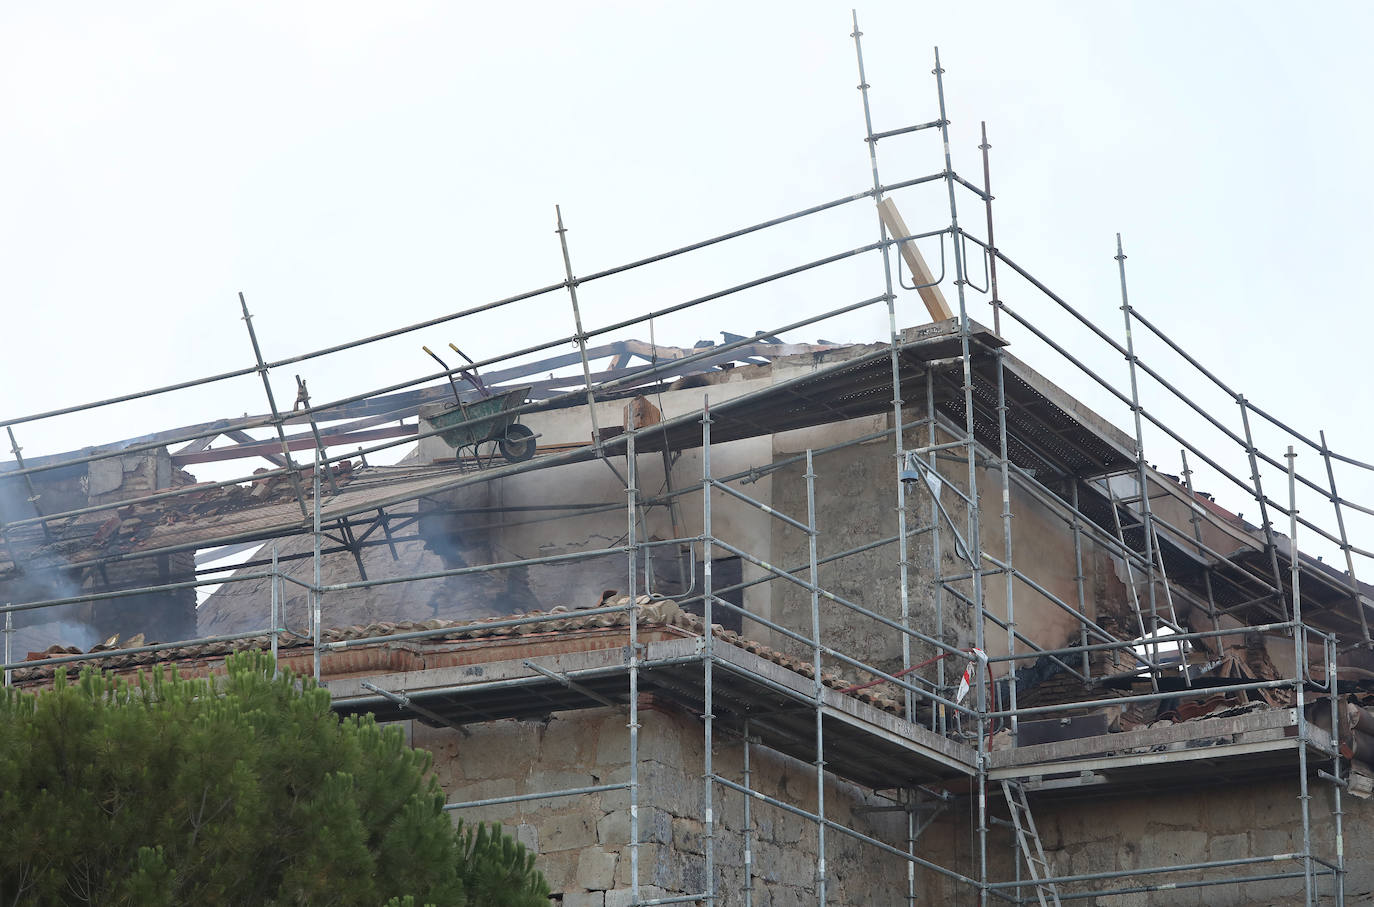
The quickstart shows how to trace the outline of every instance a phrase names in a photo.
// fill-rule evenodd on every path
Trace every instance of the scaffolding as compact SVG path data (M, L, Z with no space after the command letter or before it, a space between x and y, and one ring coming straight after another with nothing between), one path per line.
M626 600L578 612L624 616L629 645L560 672L529 659L504 678L398 693L369 682L336 695L339 710L458 724L606 705L625 712L630 764L628 781L452 803L453 810L626 790L629 802L632 904L716 903L717 803L743 798L747 906L754 895L751 810L767 805L815 825L814 898L827 904L827 841L844 835L907 865L907 902L920 899L917 869L947 878L972 901L1044 902L1300 878L1306 904L1343 903L1344 855L1314 852L1309 783L1319 779L1330 793L1338 843L1347 763L1341 756L1337 654L1370 643L1365 589L1356 578L1356 558L1374 558L1347 535L1348 516L1374 511L1337 493L1336 469L1374 470L1291 427L1234 390L1130 303L1120 236L1116 249L1124 334L1117 339L1003 253L994 240L988 133L982 129L982 186L954 170L939 50L934 56L935 120L876 132L856 16L853 35L872 188L577 278L561 209L556 218L564 280L386 332L268 362L244 298L239 299L255 360L244 368L108 399L5 419L16 462L0 479L23 482L31 516L7 515L0 536L12 570L64 520L278 478L290 484L290 505L229 530L185 527L133 553L92 556L76 565L87 569L309 533L314 573L309 583L282 572L276 549L236 573L5 604L5 684L13 672L258 638L310 639L316 679L330 654L376 643L378 637L328 638L329 599L376 587L612 556L625 559ZM1205 752L1242 777L1294 773L1301 851L1105 872L1057 873L1033 829L1035 805L1091 787L1168 785ZM419 518L410 501L588 461L612 468L626 502L577 512L624 512L623 540L581 551L369 580L361 556ZM586 329L578 288L849 205L878 204L909 189L943 186L947 212L931 230L894 236L880 215L876 239L633 317ZM1293 707L1226 720L1236 742L1135 755L1126 748L1215 735L1217 725L1123 732L1119 752L1104 754L1043 743L991 749L997 731L1018 742L1023 723L1086 708L1166 701L1195 678L1165 653L1241 632L1221 621L1238 621L1246 632L1292 637L1293 669L1280 679L1241 679L1208 692L1289 695ZM554 363L578 366L582 381L553 381L516 414L585 405L593 441L516 463L363 471L358 484L335 483L343 464L441 433L403 420L469 369L484 368L490 384ZM297 377L302 410L279 409L271 372L464 319L567 292L576 331L442 372L315 404ZM272 585L266 626L250 631L23 661L10 648L14 617L24 612L264 579ZM640 701L646 688L661 692L701 718L705 889L667 897L640 898ZM627 346L609 371L593 372L594 342L686 311L858 257L877 259L884 292L670 359L638 349L648 363L629 369ZM885 346L725 400L704 399L698 411L611 435L595 423L595 408L687 372L760 356L761 343L856 312L885 312L890 333ZM165 431L104 450L23 460L16 427L257 374L269 412ZM35 478L178 443L189 456L224 434L241 441L238 456L268 457L273 469L69 510L44 508ZM890 445L895 533L822 557L818 508L827 457L879 442ZM702 583L679 601L701 610L700 643L640 642L641 595L655 591L651 562L657 550L685 551L702 566ZM887 427L731 474L712 469L712 448L738 439L868 416L885 417ZM1012 556L1016 497L1052 512L1074 544L1073 596L1065 599ZM1207 544L1188 457L1256 502L1261 549L1223 552ZM1131 435L1097 424L1006 350L1005 330L1102 391L1131 421ZM782 566L713 528L713 500L752 508L807 540L805 562ZM836 777L881 793L906 819L906 839L893 844L836 821L826 807L826 781ZM825 587L822 568L873 550L890 557L898 575L897 612L891 615ZM1109 673L1135 672L1151 689L1028 707L1019 696L1021 670L1038 661L1097 691ZM1083 560L1089 544L1122 565L1135 625L1111 628L1095 618ZM786 802L753 786L749 754L764 746L811 764L815 802ZM973 856L965 870L923 857L920 834L955 800L972 810ZM725 614L808 654L809 675L776 669L721 641L711 629ZM938 135L942 170L888 183L879 178L878 144ZM825 639L826 612L875 623L900 644L899 669ZM1066 318L1127 365L1124 391L1037 321L1047 313ZM952 285L955 318L925 331L899 328L899 290L918 291ZM800 628L733 603L725 595L760 585L796 588L809 612ZM655 492L640 486L640 457L699 449L700 481ZM1017 628L1026 597L1046 601L1075 622L1077 644L1049 648ZM899 692L899 716L859 708L823 678L837 667ZM786 513L741 486L803 468L805 515ZM921 241L940 246L939 278L904 282L899 255ZM1146 386L1203 421L1216 436L1205 443L1146 406ZM1146 433L1170 437L1183 456L1180 482L1149 465ZM1179 389L1199 380L1239 408L1237 427ZM288 628L279 602L286 583L309 595L309 628ZM324 582L322 557L350 551L361 573L356 582ZM1190 371L1176 382L1137 349L1142 332ZM718 551L752 566L755 577L722 587L711 570ZM731 777L712 762L718 739L743 745L743 775ZM1297 551L1298 534L1341 552L1343 573ZM645 513L658 506L673 514L674 537L650 538ZM961 227L959 202L984 205L985 236ZM565 615L519 615L485 625L532 628ZM1155 500L1186 501L1186 527L1159 515ZM1330 502L1334 522L1302 512L1300 496ZM677 513L699 506L700 534L679 534ZM1178 617L1180 603L1208 617L1212 629L1194 630ZM930 584L930 611L921 615L910 597L916 581ZM1299 452L1319 458L1324 476L1312 479L1298 471ZM388 642L442 638L444 628L388 635ZM1029 294L1014 309L1002 295L1009 275ZM1312 723L1313 695L1331 706L1329 728ZM991 331L969 314L977 295L991 307ZM1254 422L1287 450L1277 457L1261 449ZM1007 636L1006 652L991 651L984 632L994 626ZM1014 835L988 796L1002 790ZM1287 482L1287 497L1271 496L1275 475ZM528 363L572 343L578 352ZM1248 476L1225 464L1239 453ZM971 699L957 692L963 665ZM986 507L988 482L1002 507Z

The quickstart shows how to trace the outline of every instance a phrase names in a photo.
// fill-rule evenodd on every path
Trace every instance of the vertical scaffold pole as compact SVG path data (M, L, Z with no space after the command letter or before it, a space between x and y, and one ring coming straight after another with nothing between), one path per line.
M743 907L753 907L753 875L752 870L753 862L752 793L750 724L747 718L743 721L743 757L742 774L745 791L743 802L743 833L744 837L743 860L745 875L743 897Z
M1012 513L1010 505L1010 478L1009 449L1006 418L1008 410L1005 389L1004 354L1000 347L996 352L998 398L999 446L1004 546L1004 567L1005 603L1009 655L1016 655L1016 629L1013 582L1015 578L1012 535ZM989 282L994 319L994 332L1000 336L1000 312L1001 306L996 273L996 252L990 181L989 145L985 122L980 122L981 140L979 147L981 152L984 178L984 195L988 244L985 254L989 257ZM1013 660L1008 663L1008 707L1014 714L1017 708L1017 662ZM1013 714L1009 723L1013 746L1019 731L1019 719Z
M1306 643L1306 634L1302 624L1300 577L1300 561L1296 544L1298 524L1298 511L1296 499L1296 453L1290 445L1287 449L1289 497L1290 537L1290 580L1292 607L1295 668L1295 706L1299 763L1299 796L1303 833L1303 859L1306 905L1315 904L1314 871L1311 848L1310 807L1307 772L1307 756L1308 730L1305 715L1305 685L1308 678Z
M908 539L906 527L905 486L900 480L900 472L905 456L902 409L904 404L901 393L899 334L895 309L895 295L892 275L891 254L886 227L878 216L880 238L884 243L881 249L890 340L890 360L892 387L896 500L900 621L904 629L911 629L908 581ZM851 36L854 40L866 134L874 191L875 205L882 200L882 185L879 175L869 96L861 44L861 35L855 10L852 15L853 29ZM910 635L904 632L901 639L902 666L905 670L912 664ZM904 694L905 718L914 720L914 699L908 689Z
M825 770L823 720L824 688L822 672L822 655L818 560L818 537L815 500L815 478L812 449L806 451L806 473L808 542L811 621L813 648L813 687L815 702L815 764L817 791L817 835L816 888L819 907L825 907L827 895L825 816Z
M630 776L629 791L629 846L632 904L639 901L639 818L638 814L639 784L638 772L639 716L638 708L639 690L638 682L639 648L637 632L638 505L636 435L632 430L626 437L627 475L627 545L629 604L628 684L629 688L628 720Z
M1013 560L1012 515L1010 504L1009 448L1007 428L1007 408L1005 384L1004 356L1000 348L996 353L998 399L999 447L1004 555L1003 579L1004 583L1008 654L1014 657L1016 653L1016 628L1014 590L1013 581L1015 577ZM1011 739L1014 746L1019 730L1019 720L1015 713L1017 706L1016 660L1008 661L1007 687L1008 693L1007 701L1009 710L1013 712L1009 724Z
M914 857L916 853L917 828L916 799L917 795L914 789L909 789L906 793L907 852L909 856ZM916 888L915 870L916 864L914 859L908 859L906 868L907 880L907 892L906 899L908 907L914 907L918 899Z
M310 597L312 604L311 617L313 644L313 668L314 678L317 683L321 681L322 641L322 548L321 511L321 464L319 452L317 450L313 480L313 584Z
M943 618L943 593L944 589L942 575L940 510L937 490L932 488L930 505L932 562L931 590L934 601L936 639L946 643ZM926 405L928 430L927 445L932 449L928 456L929 468L932 474L938 474L937 454L934 450L937 434L936 429L934 391L934 374L932 369L926 368L925 373ZM946 659L936 661L937 687L941 697L946 696ZM946 709L943 702L934 704L934 709L938 714L938 732L943 736L948 730Z
M976 450L974 428L973 382L970 343L970 325L967 308L965 267L959 235L955 181L951 154L942 69L938 46L934 54L936 80L949 207L954 262L962 364L968 486L968 540L973 590L975 648L986 652L984 633L986 604L984 597ZM977 666L978 796L979 902L986 905L988 897L986 770L987 741L986 727L988 670L986 660L974 659Z
M1341 542L1341 547L1347 567L1347 576L1359 617L1361 629L1365 640L1370 640L1370 632L1364 606L1355 573L1351 546L1347 536L1340 496L1337 490L1331 458L1323 429L1319 434L1321 445L1321 451L1329 481L1330 495L1335 511Z
M4 650L3 655L5 667L3 674L4 686L8 687L12 685L12 670L9 666L12 662L13 613L6 611L5 616L4 633Z
M1333 798L1332 814L1334 821L1335 867L1333 871L1337 907L1343 907L1345 874L1344 861L1343 813L1341 777L1340 723L1338 713L1340 707L1337 671L1337 639L1334 633L1326 638L1325 652L1326 656L1326 674L1329 690L1331 733L1330 745L1332 757L1331 787Z
M247 328L255 357L257 371L261 378L269 405L273 424L279 440L283 457L294 492L303 517L309 517L298 467L293 460L285 433L281 416L278 410L268 374L268 368L263 358L244 294L241 291L238 295L242 312L242 318Z
M43 510L40 504L41 495L36 489L31 474L26 472L23 477L28 494L27 500L39 519L45 540L52 540L52 533L47 521L42 519L44 515ZM6 426L7 431L16 465L19 470L26 470L26 465L22 453L23 448L18 443L12 427Z
M703 656L703 679L704 685L703 728L704 838L705 885L704 900L708 907L715 904L715 874L714 870L715 828L713 809L714 788L713 735L714 714L713 668L714 652L713 611L713 576L712 563L713 549L711 491L711 421L708 396L703 396L702 424L703 436L702 460L703 538L703 616L704 623Z
M1153 527L1148 480L1148 472L1143 443L1143 425L1139 396L1136 355L1134 351L1131 310L1128 296L1124 253L1119 232L1116 236L1117 253L1115 259L1118 264L1126 344L1126 357L1129 369L1131 404L1136 440L1136 468L1144 550L1143 555L1146 562L1146 588L1150 618L1151 654L1152 670L1159 672L1159 647L1158 636L1160 624L1157 602L1154 550L1155 535ZM1124 533L1121 541L1125 545Z
M280 613L280 593L281 589L279 571L278 544L274 541L272 545L272 568L270 614L271 631L270 644L270 650L275 678L278 672L278 661L279 639L281 626Z
M566 284L569 294L575 322L576 338L584 374L586 400L593 433L593 446L600 453L602 443L597 420L593 387L586 347L586 339L581 318L577 289L578 280L574 277L566 235L567 231L562 220L560 207L556 205L557 233L559 237L563 260L565 265Z
M1072 528L1074 547L1075 569L1075 584L1078 613L1082 618L1086 618L1085 577L1083 566L1083 558L1081 512L1079 508L1079 480L1074 476L1071 491ZM1080 646L1084 647L1082 654L1082 670L1089 686L1092 686L1091 667L1091 657L1086 648L1089 643L1086 619L1081 619L1079 623ZM1114 661L1117 660L1117 653L1113 652Z
M1000 322L1001 304L997 279L997 249L994 236L994 222L992 208L993 197L990 185L990 169L988 152L991 146L987 138L986 122L980 122L982 143L978 146L982 154L987 235L987 246L985 253L988 258L990 277L991 305L993 309L994 323L994 332L1001 337Z
M1274 536L1274 528L1269 516L1267 499L1263 491L1257 455L1249 418L1249 403L1243 395L1237 394L1236 399L1241 411L1247 455L1251 471L1252 490L1259 507L1266 547L1274 580L1275 594L1281 606L1283 582L1277 555L1277 548Z
M1189 497L1190 519L1195 539L1201 547L1203 539L1197 505L1197 497L1192 480L1192 472L1184 449L1180 449L1182 474ZM1212 584L1211 569L1203 570L1203 575L1210 616L1214 631L1220 631L1220 624ZM1215 644L1220 645L1219 637ZM1203 553L1200 546L1199 555Z

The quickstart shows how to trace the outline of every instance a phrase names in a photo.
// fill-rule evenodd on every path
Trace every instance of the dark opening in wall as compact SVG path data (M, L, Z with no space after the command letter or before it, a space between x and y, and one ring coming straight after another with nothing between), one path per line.
M704 564L699 560L665 547L658 547L652 557L653 591L664 596L679 599L684 611L703 617L704 607L700 597L704 586ZM742 563L738 556L712 559L712 586L717 597L739 608L743 608L744 590L740 588L730 589L742 583ZM721 605L717 602L713 608L712 622L737 633L742 631L742 616L739 612Z

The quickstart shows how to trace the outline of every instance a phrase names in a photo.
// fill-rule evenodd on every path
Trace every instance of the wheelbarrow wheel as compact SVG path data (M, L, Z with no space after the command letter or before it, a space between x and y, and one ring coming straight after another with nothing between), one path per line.
M503 437L499 439L498 444L501 453L506 460L512 462L519 462L527 460L534 455L536 447L534 432L526 426L517 423L508 426Z

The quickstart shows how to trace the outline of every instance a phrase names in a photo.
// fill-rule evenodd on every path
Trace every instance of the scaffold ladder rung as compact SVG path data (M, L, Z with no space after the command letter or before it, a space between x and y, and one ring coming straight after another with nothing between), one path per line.
M1041 880L1053 877L1053 872L1045 856L1042 844L1022 784L1004 779L1001 784L1020 852L1025 861L1041 907L1060 907L1060 900L1057 888L1053 883L1045 883Z

